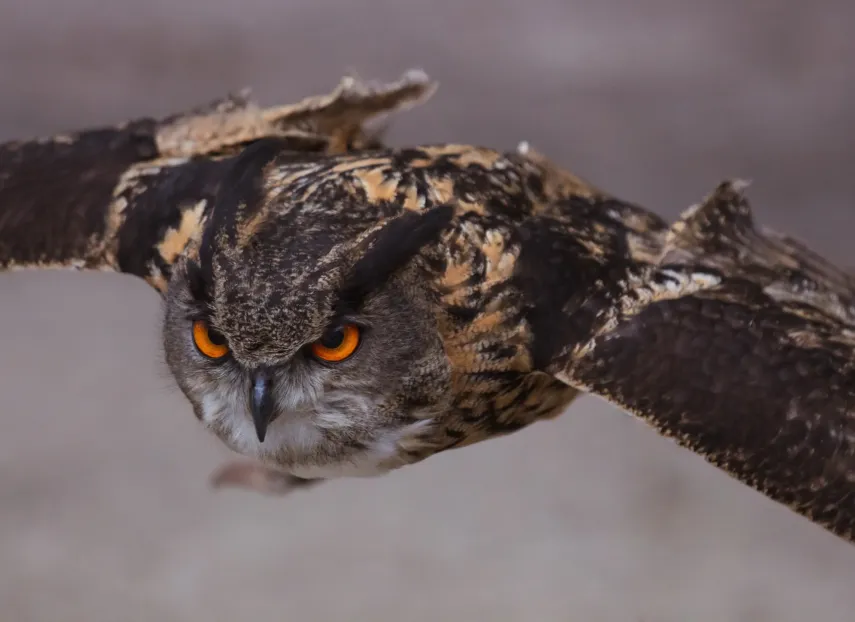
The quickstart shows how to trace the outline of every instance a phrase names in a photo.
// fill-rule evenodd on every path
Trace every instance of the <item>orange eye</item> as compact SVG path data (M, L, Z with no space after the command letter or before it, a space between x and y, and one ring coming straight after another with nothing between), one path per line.
M323 337L311 345L312 354L320 360L328 362L340 362L351 356L356 350L360 342L360 330L356 325L346 324L328 330Z
M210 328L207 323L201 320L198 320L193 322L193 338L196 346L202 354L211 359L219 359L225 356L229 351L225 338L219 333Z

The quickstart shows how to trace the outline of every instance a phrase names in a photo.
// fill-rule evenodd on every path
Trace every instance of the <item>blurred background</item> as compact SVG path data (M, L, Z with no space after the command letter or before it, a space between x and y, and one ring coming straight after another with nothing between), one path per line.
M5 621L394 620L777 621L851 621L855 615L855 548L750 490L596 398L584 397L561 418L492 442L440 456L377 480L339 481L283 499L209 490L206 477L228 454L201 428L167 372L159 346L160 300L144 283L123 275L44 273L0 275L0 619ZM388 139L395 144L452 140L512 149L521 139L604 188L673 218L729 175L753 179L749 194L761 222L796 235L839 263L855 265L851 239L855 226L855 38L855 4L844 0L789 2L757 0L504 0L415 2L402 0L4 0L0 5L0 140L46 134L141 116L171 114L248 85L263 104L285 103L328 90L349 70L369 79L394 79L408 67L422 67L441 83L428 105L397 117Z

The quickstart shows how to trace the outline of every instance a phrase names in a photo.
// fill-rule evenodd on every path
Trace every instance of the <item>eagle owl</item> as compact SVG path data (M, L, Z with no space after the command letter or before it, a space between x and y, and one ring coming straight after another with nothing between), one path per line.
M60 267L116 270L142 277L164 296L163 344L169 368L199 420L227 445L252 461L229 465L216 480L275 493L334 477L378 475L444 451L503 435L562 412L582 392L594 393L633 414L739 479L848 540L855 536L855 278L789 238L755 227L741 181L726 181L672 224L569 173L525 145L512 153L455 143L389 148L371 125L380 117L423 101L435 87L422 72L409 72L396 82L379 86L345 78L333 93L263 110L242 94L162 120L142 119L115 127L0 145L0 266L6 269Z

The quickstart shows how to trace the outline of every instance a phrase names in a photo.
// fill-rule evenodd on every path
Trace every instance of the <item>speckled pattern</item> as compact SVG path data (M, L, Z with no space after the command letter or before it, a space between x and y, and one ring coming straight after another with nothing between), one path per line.
M155 348L159 301L148 288L115 274L4 274L0 286L6 330L0 383L3 417L0 445L0 597L11 620L282 618L394 620L472 619L700 620L849 620L855 603L850 587L855 568L851 547L754 493L594 398L582 398L567 416L375 481L341 482L279 502L230 492L214 495L199 485L223 451L198 431L184 401L170 383ZM851 161L854 118L846 60L854 51L843 26L853 17L843 2L785 10L706 2L690 7L664 0L636 9L631 2L491 4L492 9L452 3L420 8L377 3L374 11L329 1L292 9L259 0L232 6L215 2L180 13L164 2L122 6L86 0L60 4L44 0L0 9L0 22L13 33L0 42L0 138L24 137L146 114L167 113L248 84L262 101L287 101L325 89L349 66L366 76L395 75L402 66L422 65L443 84L430 106L402 117L389 133L392 142L461 141L511 148L522 138L588 179L673 217L723 176L752 177L751 200L761 222L792 232L843 265L854 264L845 233L855 228L851 175L837 162ZM460 37L449 33L448 24L460 24Z

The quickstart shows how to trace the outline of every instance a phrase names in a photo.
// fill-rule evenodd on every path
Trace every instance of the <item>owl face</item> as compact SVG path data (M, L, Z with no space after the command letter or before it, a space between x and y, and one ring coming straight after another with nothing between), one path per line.
M199 252L180 260L174 267L167 294L163 336L167 363L198 418L233 450L303 478L375 475L411 462L451 404L451 372L434 316L431 291L419 261L419 253L450 220L450 212L432 210L429 214L406 213L386 218L318 220L318 213L297 219L292 212L267 214L261 224L211 219Z

